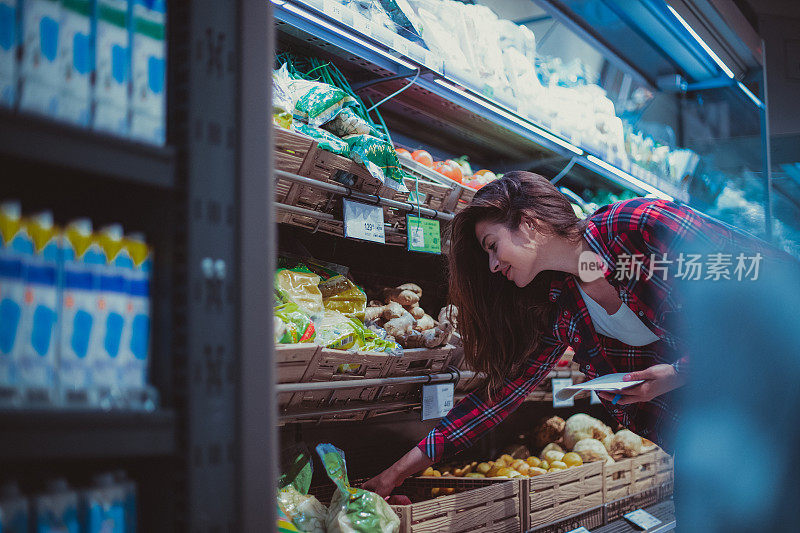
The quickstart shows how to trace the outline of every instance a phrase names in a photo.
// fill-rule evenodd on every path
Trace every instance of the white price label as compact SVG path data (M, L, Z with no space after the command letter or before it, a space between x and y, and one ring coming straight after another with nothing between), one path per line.
M365 240L374 242L385 243L384 220L384 215L382 207L376 205L364 204L343 199L344 225L345 237Z
M413 227L409 226L409 236L412 247L424 248L425 244L424 232L422 227Z
M566 533L591 533L585 527L581 526L581 527L569 531Z
M422 420L426 420L440 418L444 417L453 407L454 383L445 383L443 384L423 385L422 404Z
M570 407L574 406L574 399L571 397L565 400L560 400L555 397L559 391L572 385L572 378L554 378L550 381L552 382L553 404L553 407Z
M590 404L600 404L601 400L595 391L590 391Z
M639 509L624 515L624 518L635 525L645 530L646 530L661 524L660 520L643 510Z

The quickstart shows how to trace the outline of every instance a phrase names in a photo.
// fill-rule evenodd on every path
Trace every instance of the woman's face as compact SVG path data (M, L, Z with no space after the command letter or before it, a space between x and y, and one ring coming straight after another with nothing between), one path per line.
M529 284L540 271L547 270L548 246L552 237L534 229L530 223L523 220L518 229L512 230L500 223L484 221L478 222L475 227L476 236L480 245L488 254L490 271L494 273L500 273L519 287L523 287Z

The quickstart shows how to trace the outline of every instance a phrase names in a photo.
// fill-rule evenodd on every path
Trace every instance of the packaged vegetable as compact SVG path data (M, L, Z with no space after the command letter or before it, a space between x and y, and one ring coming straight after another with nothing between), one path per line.
M352 320L340 312L333 310L325 310L318 329L316 343L327 348L346 350L358 347L359 337Z
M351 281L345 277L340 275L336 275L320 282L318 286L321 292L325 309L330 310L338 311L351 318L356 318L363 321L366 308L367 300L366 294L361 290Z
M318 287L321 278L303 266L299 266L292 269L279 269L275 276L275 287L282 303L293 302L309 313L313 321L317 320L325 312L322 300L322 295Z
M320 126L334 119L344 107L357 105L356 100L340 88L319 82L302 79L292 79L289 89L294 103L294 117L307 123L312 126Z
M290 78L285 64L273 72L273 92L272 96L273 110L273 123L276 125L285 129L292 129L294 103L289 93Z
M351 108L343 108L333 120L323 125L324 129L339 137L344 137L350 135L368 135L379 136L378 132L373 128Z
M278 482L278 502L279 506L291 520L294 526L301 532L316 533L325 533L325 522L327 518L327 510L313 495L307 495L313 473L313 467L310 453L304 445L295 445L283 451L281 460L283 473Z
M403 182L405 176L400 168L399 159L391 143L370 135L351 135L344 138L350 148L350 157L355 161L364 165L372 176L380 180L384 185L401 192L408 192Z
M302 310L295 302L288 302L274 308L276 342L286 344L314 342L316 335L315 326L309 315ZM277 324L280 320L280 326Z
M295 126L295 130L316 140L319 148L346 157L349 153L349 147L346 142L331 133L320 128L301 123L299 123Z
M328 475L337 487L329 507L326 524L328 533L350 533L354 532L369 533L379 532L386 533L395 533L399 531L400 520L385 500L377 494L363 489L351 487L347 478L345 458L343 452L330 444L319 444L316 448Z

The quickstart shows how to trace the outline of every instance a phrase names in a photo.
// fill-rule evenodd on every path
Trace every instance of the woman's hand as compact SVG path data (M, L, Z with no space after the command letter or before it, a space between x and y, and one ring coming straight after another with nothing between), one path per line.
M658 396L684 385L686 380L685 376L679 375L673 366L668 364L658 364L641 371L631 372L624 377L622 381L631 381L644 380L643 383L619 391L620 399L615 403L619 405L625 405L642 402L647 402ZM598 396L612 403L616 394L607 392L598 392Z
M371 479L365 482L362 486L363 489L378 493L382 498L387 498L397 486L401 484L403 480L398 480L397 474L392 470L394 469L390 467Z
M364 483L362 488L376 493L385 498L387 498L396 487L402 484L405 479L411 475L424 469L432 463L431 459L426 456L419 448L414 447L400 459L387 469L378 475Z

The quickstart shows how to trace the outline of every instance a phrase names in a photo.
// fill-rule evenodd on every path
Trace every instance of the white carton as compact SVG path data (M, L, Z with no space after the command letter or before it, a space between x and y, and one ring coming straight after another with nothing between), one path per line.
M18 405L22 397L19 387L16 363L21 343L21 323L24 298L23 256L26 248L30 248L30 240L26 238L22 227L21 208L19 202L6 202L0 205L0 405Z
M166 77L166 58L165 29L166 4L165 0L134 0L133 15L132 59L132 79L133 83L131 137L156 144L165 144Z
M20 109L53 117L58 115L60 91L60 80L58 59L61 16L61 6L59 0L26 0L23 5L22 16L22 57L19 74L21 84Z
M93 129L127 137L130 127L130 83L131 77L130 54L130 5L128 0L97 0L96 17L96 77L94 91L95 107L93 121Z
M19 47L19 0L0 0L0 106L12 107L16 104L17 94L17 55Z
M91 100L91 79L94 68L92 10L93 2L89 0L61 0L61 36L59 40L59 62L61 94L57 117L67 122L87 128L90 122Z

